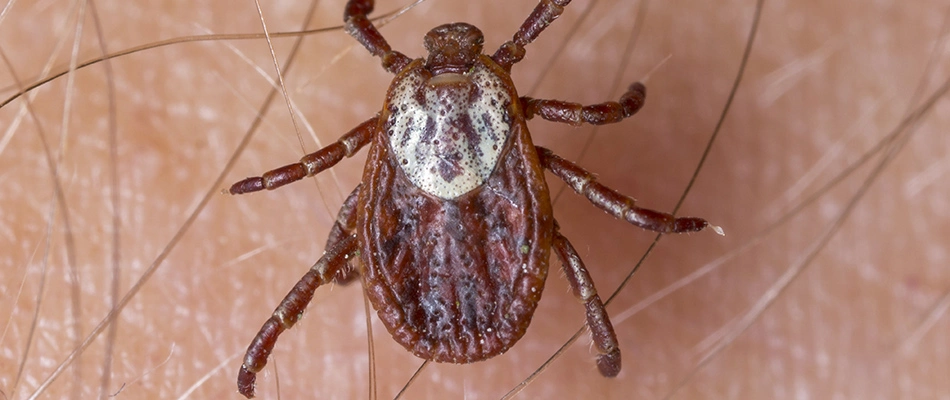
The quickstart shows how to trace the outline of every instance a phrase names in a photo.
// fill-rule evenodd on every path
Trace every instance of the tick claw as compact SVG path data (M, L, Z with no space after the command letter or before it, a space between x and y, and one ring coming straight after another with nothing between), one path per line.
M708 225L707 221L701 218L693 217L684 217L678 218L674 221L674 226L673 233L677 233L696 232L705 229Z
M247 178L232 185L228 191L230 194L235 195L247 193L252 192L260 191L264 189L264 183L262 177L250 177L252 178Z
M619 373L621 369L621 353L618 348L606 354L600 355L597 360L597 366L602 376L607 377L616 377Z
M255 397L256 378L256 374L247 370L243 363L239 371L238 380L238 389L239 393L249 399Z

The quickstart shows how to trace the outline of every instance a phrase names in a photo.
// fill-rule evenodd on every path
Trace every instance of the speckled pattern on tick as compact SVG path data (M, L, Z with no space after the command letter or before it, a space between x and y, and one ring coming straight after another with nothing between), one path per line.
M367 296L393 338L416 356L437 362L468 363L487 359L509 350L525 333L542 293L552 247L560 260L575 295L584 303L601 374L615 377L621 369L621 356L614 330L585 266L569 241L557 229L543 172L546 168L599 208L636 226L663 233L695 232L708 226L703 218L681 217L637 207L634 200L597 182L591 173L543 148L534 146L525 121L535 116L552 121L578 125L616 123L636 113L643 106L645 87L635 82L618 101L585 106L570 102L519 97L509 75L512 66L525 56L525 47L559 16L570 0L542 0L514 36L490 56L482 54L483 35L476 27L461 22L434 27L424 38L427 59L412 59L391 48L367 17L375 5L373 0L349 0L344 13L345 30L382 61L383 68L396 75L381 111L330 145L291 164L236 183L230 189L231 195L271 189L320 173L369 144L370 149L361 184L346 199L328 239L325 252L274 311L249 346L238 376L238 391L249 398L255 394L256 373L263 369L280 333L296 324L318 287L332 281L346 283L360 277Z

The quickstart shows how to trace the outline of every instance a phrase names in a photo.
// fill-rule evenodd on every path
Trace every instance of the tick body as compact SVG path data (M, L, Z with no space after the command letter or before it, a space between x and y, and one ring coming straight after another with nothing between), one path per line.
M384 121L371 146L359 196L356 231L364 256L363 283L379 315L394 338L417 356L441 362L465 363L485 359L503 352L522 336L540 297L546 274L554 222L548 193L536 151L528 135L513 86L499 67L486 56L479 56L466 74L446 73L433 77L419 59L397 76L379 121ZM451 28L468 28L472 26L455 25Z
M382 60L384 68L396 75L380 113L353 129L337 142L292 164L233 184L229 193L238 194L274 188L321 172L368 144L370 149L361 184L348 197L329 236L324 256L308 271L276 309L249 346L237 380L240 393L252 398L257 374L264 366L280 334L298 321L318 286L334 281L346 283L358 275L373 306L393 338L418 357L438 362L470 363L502 354L523 336L540 299L552 247L560 260L576 297L584 303L602 375L615 376L621 369L620 351L611 323L587 270L570 242L558 232L543 171L548 169L599 208L634 225L660 232L689 232L701 230L708 224L700 218L680 218L635 206L634 200L597 183L591 173L532 143L525 121L536 115L555 122L599 124L617 122L635 113L643 104L645 88L634 83L619 101L586 106L554 100L540 100L519 96L509 76L511 66L524 56L524 47L559 15L570 0L542 0L514 37L491 56L482 54L482 33L472 25L460 23L437 26L424 37L429 58L413 60L391 48L366 17L374 5L370 0L350 0L345 11L346 31Z

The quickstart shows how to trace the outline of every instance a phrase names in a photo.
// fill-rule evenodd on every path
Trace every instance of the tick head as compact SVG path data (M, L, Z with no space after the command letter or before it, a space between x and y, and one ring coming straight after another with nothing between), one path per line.
M425 36L424 45L429 54L426 63L426 68L434 75L445 73L463 73L469 70L481 54L484 40L482 32L474 26L464 23L455 23L438 26L429 31Z

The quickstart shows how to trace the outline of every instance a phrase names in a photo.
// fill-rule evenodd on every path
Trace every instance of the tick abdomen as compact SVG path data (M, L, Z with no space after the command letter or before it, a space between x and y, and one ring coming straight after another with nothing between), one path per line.
M461 363L481 360L503 352L520 339L529 323L540 296L547 269L548 246L537 243L550 241L550 217L535 220L525 217L525 211L514 204L523 204L534 210L538 210L537 199L528 198L523 190L511 191L518 184L494 173L484 185L453 200L442 200L426 194L412 184L396 166L391 164L385 168L389 172L379 175L391 178L388 193L373 191L367 195L370 205L365 216L365 237L372 251L364 256L364 262L373 265L364 272L364 282L382 320L398 342L420 357L437 361ZM504 164L517 164L516 155L507 153Z

